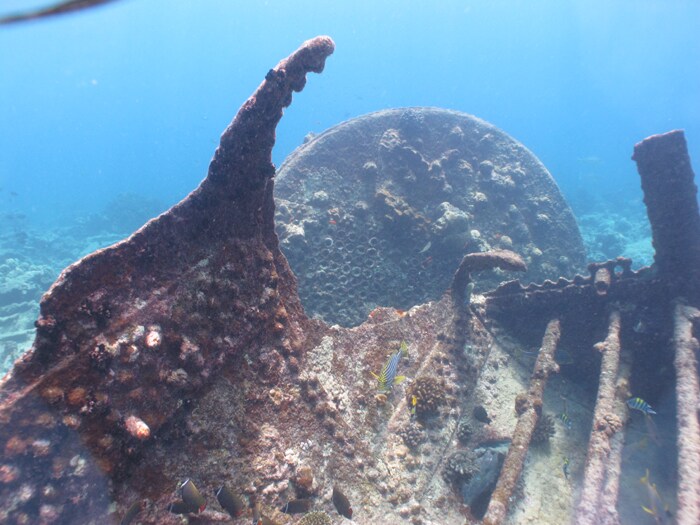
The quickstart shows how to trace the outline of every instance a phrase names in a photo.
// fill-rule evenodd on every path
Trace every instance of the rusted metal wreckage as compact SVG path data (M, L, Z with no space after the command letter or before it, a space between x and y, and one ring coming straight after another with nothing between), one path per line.
M700 300L700 222L693 174L683 132L674 131L666 134L651 137L636 145L633 159L637 162L652 230L655 253L654 267L631 272L631 260L622 259L589 265L590 276L523 287L517 282L507 283L487 295L485 314L506 321L507 317L531 320L535 318L551 319L533 375L533 384L538 384L554 366L545 364L551 360L551 338L558 339L560 330L571 330L591 333L599 330L601 319L607 317L607 336L593 347L602 354L597 396L580 499L576 507L575 522L579 524L620 523L615 509L627 412L625 401L630 395L630 381L635 381L634 362L648 358L649 353L641 351L633 359L632 369L620 363L622 330L631 333L634 316L629 315L634 309L654 306L666 322L653 339L646 342L649 352L657 357L647 366L658 367L670 355L663 349L671 339L675 358L679 466L677 524L700 523L700 479L697 468L700 457L699 398L697 359L698 304ZM518 478L509 469L517 473L524 459L533 423L526 421L526 412L521 415L507 460L484 521L490 524L502 523ZM527 406L537 407L542 405L541 391L528 391Z
M355 507L355 523L453 523L473 519L446 485L434 475L452 446L460 414L466 411L473 383L486 363L496 327L541 347L527 389L514 399L517 421L500 476L482 521L491 525L506 522L542 404L547 378L558 369L553 353L562 340L595 347L601 354L598 391L581 490L572 520L577 523L615 523L622 447L630 383L659 385L673 375L648 380L664 360L674 360L677 401L678 490L676 519L680 525L700 523L700 443L697 357L700 314L700 225L693 175L681 131L649 138L634 147L656 248L655 266L634 271L626 258L589 265L590 275L526 286L512 281L476 299L470 296L472 273L496 267L518 270L524 263L510 251L467 255L457 271L450 290L438 301L412 309L406 316L384 307L358 328L330 327L303 314L294 276L279 248L274 226L272 150L275 128L294 91L302 90L307 71L321 72L334 46L327 36L311 40L273 69L224 133L204 182L185 200L120 243L90 255L66 269L43 298L35 343L3 381L0 391L0 521L10 523L117 523L130 507L141 523L179 523L180 517L168 511L178 481L192 476L207 492L223 482L262 504L264 515L281 524L290 519L276 510L284 498L312 496L329 510L331 487L341 485ZM440 429L425 424L424 431L431 444L418 461L395 438L397 426L409 420L407 401L375 396L368 370L380 370L385 358L375 351L402 340L410 341L410 374L436 383L446 399L438 399ZM655 331L640 342L633 329L641 309L659 320ZM231 519L212 504L208 510L188 514L190 522L213 523ZM627 342L634 339L636 352L625 351Z

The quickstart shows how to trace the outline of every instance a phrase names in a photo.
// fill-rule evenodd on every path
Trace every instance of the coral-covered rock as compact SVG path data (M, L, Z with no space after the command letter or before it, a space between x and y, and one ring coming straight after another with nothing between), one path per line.
M414 381L409 387L406 394L408 404L415 408L416 415L420 418L424 418L433 415L437 414L440 408L446 404L446 399L445 384L443 380L433 376L421 376Z
M471 450L460 450L451 454L446 460L443 471L443 477L450 483L458 485L468 482L476 471L478 471L478 467L475 462L476 456Z

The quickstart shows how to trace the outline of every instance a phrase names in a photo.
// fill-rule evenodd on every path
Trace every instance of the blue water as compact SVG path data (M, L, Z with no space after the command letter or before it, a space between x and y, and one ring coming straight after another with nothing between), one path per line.
M305 92L297 95L280 126L273 159L278 165L309 131L319 132L343 120L383 108L416 105L438 106L468 112L495 124L530 148L547 166L576 210L586 212L617 203L641 203L638 178L631 157L633 144L650 134L685 128L692 158L700 160L700 38L696 23L700 18L700 3L691 1L579 2L547 1L510 2L422 1L224 1L173 2L162 0L124 0L72 15L0 29L0 212L24 213L32 225L60 224L101 209L117 194L130 192L156 199L163 209L183 198L203 178L220 133L271 67L306 39L322 33L333 37L338 47L322 75L311 75ZM29 2L3 1L3 14Z

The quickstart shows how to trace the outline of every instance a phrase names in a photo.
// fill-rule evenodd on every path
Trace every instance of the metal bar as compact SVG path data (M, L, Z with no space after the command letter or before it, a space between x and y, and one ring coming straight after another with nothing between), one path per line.
M541 414L544 388L551 372L558 372L559 368L554 358L554 354L560 338L560 322L557 318L549 322L543 339L542 346L536 362L527 393L516 396L516 411L518 418L512 441L507 454L495 489L492 495L483 523L487 525L499 525L505 520L508 510L509 502L519 480L535 426Z
M579 525L598 525L601 521L601 500L607 473L609 469L615 477L619 476L619 463L615 469L609 464L611 457L611 440L616 433L623 428L623 423L614 407L620 355L620 312L614 311L610 314L607 337L604 341L596 344L594 348L602 353L602 359L598 392L583 479L583 484L575 521Z
M697 525L700 521L700 424L698 420L700 407L700 390L696 354L700 346L697 339L693 335L693 322L700 322L700 310L677 302L674 313L674 334L678 431L677 435L678 455L678 501L676 517L677 525Z

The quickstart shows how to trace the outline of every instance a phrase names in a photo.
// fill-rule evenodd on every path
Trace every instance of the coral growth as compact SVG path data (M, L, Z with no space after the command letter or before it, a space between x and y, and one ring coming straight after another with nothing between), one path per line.
M554 420L550 414L544 414L539 418L532 435L532 444L543 444L548 442L555 433L555 425Z
M424 418L436 414L439 410L446 402L445 389L445 385L444 381L433 376L421 376L414 381L407 390L406 396L409 406L415 406L416 415L420 418Z
M457 438L461 443L466 444L470 439L474 432L474 428L472 422L468 418L464 418L460 420L457 429Z
M408 448L416 448L424 441L425 437L424 430L421 424L417 422L410 422L400 429L398 433Z
M281 246L299 281L299 292L307 312L330 323L346 326L359 325L378 304L405 309L441 296L464 253L486 252L494 248L509 249L524 255L532 280L571 274L584 266L585 253L575 220L548 173L531 153L498 129L468 115L432 108L405 108L377 112L347 121L315 137L295 150L278 170L275 186L277 229ZM511 275L510 268L482 274L476 284L478 291L485 291ZM472 141L465 138L478 136L485 140ZM552 218L543 222L537 217Z
M476 457L473 451L469 450L460 450L451 454L446 461L443 470L443 477L447 482L459 485L469 481L475 472L479 470L475 462Z

